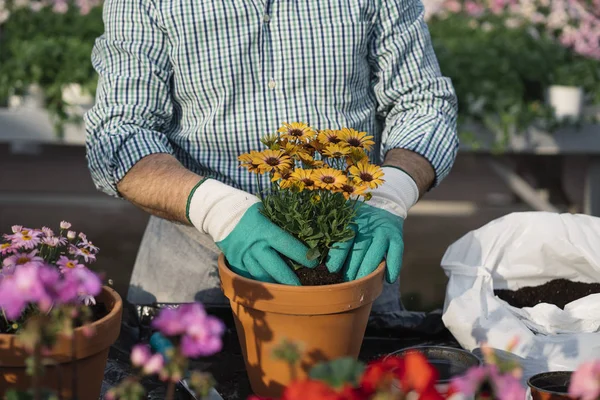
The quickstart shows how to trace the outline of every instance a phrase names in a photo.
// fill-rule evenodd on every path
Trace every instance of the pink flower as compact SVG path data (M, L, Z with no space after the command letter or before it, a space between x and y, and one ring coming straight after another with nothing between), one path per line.
M0 285L0 306L4 311L9 319L13 320L19 317L27 303L37 303L40 308L44 311L48 310L52 303L52 300L44 288L44 284L40 278L40 271L46 271L50 270L58 274L56 269L45 266L39 267L31 265L27 265L16 269L12 277L3 279Z
M55 237L45 237L42 241L43 244L48 246L51 247L57 247L59 244L59 238Z
M487 382L494 393L490 393L491 397L501 400L521 400L525 398L526 391L516 377L510 374L501 374L494 364L470 368L465 375L453 379L451 383L452 390L459 392L466 396L472 396L476 394L485 387Z
M569 388L569 395L580 400L596 400L600 398L600 360L599 360L582 363L572 375Z
M68 231L67 234L67 238L68 240L72 240L75 239L76 235L76 232L74 231Z
M35 12L38 12L44 7L44 3L41 1L32 1L30 5L31 10Z
M26 229L19 230L20 231L8 236L12 242L12 245L17 248L33 249L35 247L40 243L41 239L42 232Z
M43 265L44 261L41 257L37 256L37 250L34 250L29 253L16 253L4 259L3 264L4 267L13 266L39 266Z
M184 326L177 309L166 308L161 311L157 317L153 319L152 323L152 327L159 330L162 333L167 336L173 336L183 334L185 331L185 326Z
M53 9L54 12L60 14L65 14L68 10L68 5L66 1L62 0L55 0L54 4Z
M445 9L453 13L458 13L461 11L462 7L461 3L459 1L455 0L449 0L445 2Z
M164 359L162 355L158 353L156 353L149 358L143 367L143 372L148 375L152 375L157 373L161 371L164 365Z
M64 273L70 270L77 268L81 268L86 267L82 264L79 264L77 260L72 260L68 258L65 256L60 256L59 259L56 264L59 268L60 271Z
M99 248L93 245L92 241L88 241L86 235L80 232L79 237L81 241L82 242L78 243L78 247L86 249L95 254L99 251Z
M4 244L0 244L0 255L5 256L9 254L14 253L16 250L12 245L11 243L2 243Z
M151 353L149 348L146 345L138 344L132 348L131 355L131 362L134 367L141 367L145 365L151 357Z
M43 227L42 230L41 230L45 237L50 237L54 236L54 232L50 228L46 227Z
M221 350L222 346L221 336L224 332L224 324L218 319L212 316L208 316L200 303L193 303L188 305L182 305L180 313L182 322L186 328L186 332L182 339L181 346L182 353L187 357L209 356L216 353Z
M80 294L78 298L78 301L83 304L87 306L95 305L96 303L95 297L91 295L84 294Z
M477 17L483 15L484 11L485 10L483 6L473 1L467 1L465 4L465 11L471 16Z
M89 250L85 248L79 248L75 246L71 245L69 249L69 252L74 255L77 256L84 257L82 258L87 262L91 262L95 261L96 258L94 254Z
M70 229L72 225L69 222L65 221L61 221L60 225L60 229L62 230L66 230Z

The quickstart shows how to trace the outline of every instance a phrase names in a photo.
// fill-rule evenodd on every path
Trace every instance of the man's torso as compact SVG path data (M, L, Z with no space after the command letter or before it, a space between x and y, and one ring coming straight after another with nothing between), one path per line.
M351 127L379 137L379 130L376 118L376 104L372 87L373 74L369 64L369 34L376 16L376 0L234 0L218 1L160 0L155 3L169 44L168 51L173 69L172 92L174 115L167 133L175 149L177 157L189 168L204 175L209 175L252 192L256 190L254 178L238 166L237 157L242 153L261 149L260 137L267 133L274 133L283 122L303 121L318 129Z

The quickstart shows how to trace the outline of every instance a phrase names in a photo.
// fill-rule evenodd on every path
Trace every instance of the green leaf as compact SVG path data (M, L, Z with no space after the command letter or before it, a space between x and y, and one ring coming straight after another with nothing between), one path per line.
M313 260L317 259L320 255L321 253L318 248L314 247L310 249L309 249L306 256L308 260L312 261Z
M310 378L323 381L333 387L338 388L347 383L351 385L357 385L365 367L364 364L350 357L342 358L327 362L318 363L312 368L309 374Z

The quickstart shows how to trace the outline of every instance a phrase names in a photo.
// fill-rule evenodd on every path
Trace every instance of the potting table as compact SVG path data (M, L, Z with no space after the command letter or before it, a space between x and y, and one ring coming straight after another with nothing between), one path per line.
M217 383L216 390L224 400L246 400L251 393L240 348L236 334L230 309L225 308L208 309L208 312L217 316L225 322L227 329L224 339L224 349L215 356L195 361L193 368L211 372ZM432 315L428 324L420 326L420 331L392 328L381 328L376 322L369 325L361 350L360 359L364 361L368 361L406 347L425 344L432 344L459 347L448 331L440 329L441 323L438 319L440 315ZM124 321L124 328L118 341L111 349L105 375L103 387L103 392L133 373L129 361L129 352L133 343L127 327L127 317L125 312ZM164 400L165 392L163 384L156 379L145 379L143 383L149 393L148 400ZM176 398L180 400L187 400L192 399L182 387L177 387Z
M553 133L549 133L539 129L531 128L521 134L512 134L503 149L501 154L516 155L575 155L587 157L588 161L586 172L582 179L585 179L585 194L583 208L583 213L594 216L600 216L600 124L589 124L576 128L572 127L560 129ZM536 191L512 169L495 158L494 143L498 143L500 138L478 127L469 127L476 145L465 143L461 145L461 151L485 154L490 156L488 160L493 170L515 194L537 211L558 212L557 208L546 200L540 197Z

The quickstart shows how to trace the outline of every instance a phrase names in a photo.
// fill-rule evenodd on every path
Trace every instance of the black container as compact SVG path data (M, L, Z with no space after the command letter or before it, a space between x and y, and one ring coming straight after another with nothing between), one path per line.
M405 348L389 354L389 356L404 356L410 352L418 352L424 355L428 361L438 372L439 376L436 387L440 393L445 393L452 378L463 375L472 367L476 367L482 364L482 360L472 353L463 349L443 346L415 346L413 347Z
M528 381L528 386L530 387L533 400L566 400L571 398L568 394L568 390L572 373L572 371L557 371L555 372L546 372L534 375Z

